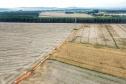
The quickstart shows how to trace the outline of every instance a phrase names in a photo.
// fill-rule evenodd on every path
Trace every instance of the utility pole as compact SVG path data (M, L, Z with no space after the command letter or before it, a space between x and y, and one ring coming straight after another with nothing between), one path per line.
M76 28L76 15L75 17L75 30Z

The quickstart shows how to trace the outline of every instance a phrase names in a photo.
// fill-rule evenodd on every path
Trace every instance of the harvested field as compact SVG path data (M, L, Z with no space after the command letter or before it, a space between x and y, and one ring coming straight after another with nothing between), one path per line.
M126 24L122 24L124 25L120 25L126 28Z
M68 14L55 12L44 12L40 14L39 17L93 17L93 16L86 14Z
M48 60L43 64L42 65L42 66L37 69L30 77L31 78L27 78L19 83L20 84L125 84L126 82L126 80L125 80L118 78L107 75L100 73L92 71L85 69L84 69L74 66L63 63L56 61Z
M80 44L74 43L66 43L49 58L52 59L64 62L70 64L75 65L77 66L86 68L100 72L108 74L119 77L126 79L126 50L116 49L104 47L99 46L95 45Z
M116 25L118 24L86 24L75 36L68 40L71 42L82 43L97 45L99 45L106 46L116 48L126 49L126 28L124 27L120 24Z
M58 45L73 32L76 30L72 30L75 28L75 24L69 24L51 23L29 23L0 23L0 70L0 84L10 84L29 70L34 66L47 55ZM82 25L80 24L76 24L76 27L78 28Z
M103 15L118 15L123 16L124 15L125 17L126 13L117 13L119 14L115 13L106 13Z

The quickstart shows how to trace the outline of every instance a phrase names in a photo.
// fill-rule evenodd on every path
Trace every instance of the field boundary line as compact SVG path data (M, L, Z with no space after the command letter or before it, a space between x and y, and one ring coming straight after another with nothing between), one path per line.
M53 50L52 50L50 54L48 55L35 66L26 73L13 82L12 84L17 84L25 78L29 77L32 73L34 71L42 64L56 51L58 49L70 38L76 34L79 30L83 28L85 24L82 24L78 30L77 30L69 36L62 42Z
M114 42L117 49L119 49L119 48L114 38L113 37L113 36L108 28L107 24L106 26L105 24L107 31L108 29L108 31Z

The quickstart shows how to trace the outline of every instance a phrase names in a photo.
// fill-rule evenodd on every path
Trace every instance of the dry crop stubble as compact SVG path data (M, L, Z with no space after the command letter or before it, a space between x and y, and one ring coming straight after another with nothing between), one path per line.
M67 43L64 45L55 53L53 55L50 59L54 59L65 62L66 63L82 67L97 71L105 73L116 76L124 78L126 78L126 70L125 72L126 66L126 50L122 50L110 48L102 47L97 47L90 45L83 44L71 43Z

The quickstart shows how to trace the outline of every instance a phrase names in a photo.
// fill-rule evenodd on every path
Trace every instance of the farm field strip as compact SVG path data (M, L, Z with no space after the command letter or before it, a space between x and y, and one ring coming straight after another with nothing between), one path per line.
M126 32L116 25L112 25L113 28L121 38L126 38Z
M120 37L117 33L113 28L111 25L107 25L111 33L112 34L114 39L116 43L118 48L122 48L126 46L123 45L123 41L121 37L120 39Z
M67 84L91 84L89 83L94 84L122 84L126 83L126 81L122 79L114 77L100 73L92 71L85 69L80 68L75 66L70 65L60 62L51 60L47 60L41 67L37 69L31 77L24 80L19 83L20 84L41 84L39 83L46 84L62 84L60 83Z
M74 24L64 24L50 23L11 23L0 23L0 62L0 69L1 67L0 74L0 84L8 84L12 83L16 79L21 76L29 70L38 63L38 61L42 59L46 56L59 44L73 32L74 32ZM78 28L82 25L80 24L76 24L77 28Z
M56 12L58 13L54 12L46 12L44 13L40 13L39 17L93 17L93 16L86 14L70 14L60 13Z
M116 25L119 27L123 30L125 31L123 32L126 32L126 28L125 27L121 25Z
M90 25L86 26L88 27L84 27L82 36L81 41L81 43L89 43L89 36L90 32L89 34L90 30ZM87 24L86 23L86 25L87 25Z
M126 70L125 72L126 66L125 64L126 60L126 54L125 50L120 50L112 48L103 47L90 45L84 44L71 43L67 43L63 45L59 50L54 53L50 59L53 59L57 60L70 64L86 68L97 71L105 73L116 76L121 77L126 79Z
M125 49L126 47L126 33L124 29L118 25L112 25L113 28L120 37L120 38L123 42L119 44L122 45Z
M90 32L89 39L89 43L93 44L97 44L97 27L96 29L93 23L91 26L90 24L90 30L89 34Z
M107 30L106 25L102 25L102 28L101 29L105 37L105 39L107 46L113 47L116 48L116 46L109 32L109 30Z
M97 39L98 45L101 45L106 46L106 44L105 37L100 27L100 25L96 24L95 23L95 27L97 28Z

